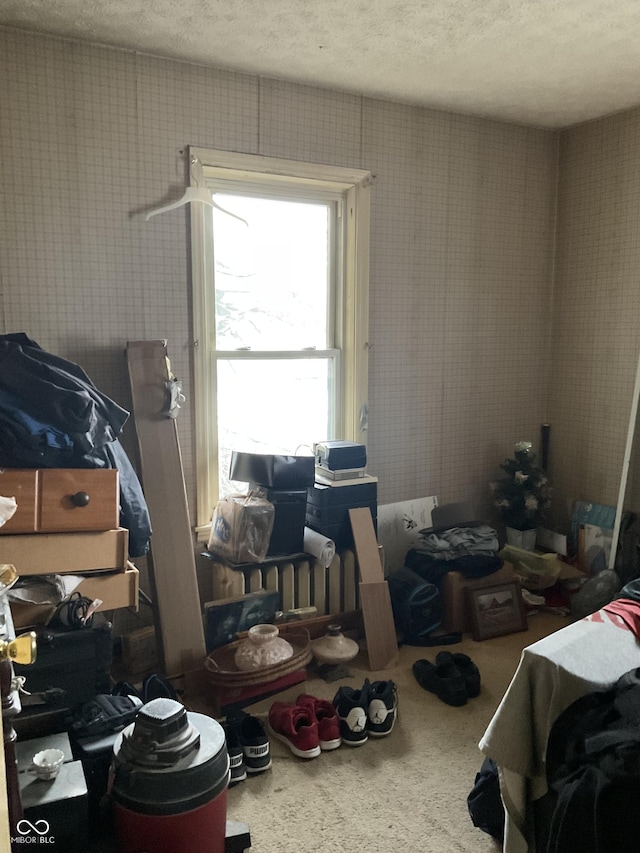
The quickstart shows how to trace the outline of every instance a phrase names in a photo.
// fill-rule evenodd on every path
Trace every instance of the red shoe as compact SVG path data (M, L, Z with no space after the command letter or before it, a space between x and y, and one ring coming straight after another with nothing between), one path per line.
M319 744L321 749L327 751L338 748L342 741L340 734L340 722L336 711L332 703L326 700L320 699L308 694L302 694L296 699L296 704L307 709L314 715L318 725Z
M313 758L318 756L321 752L318 733L318 724L313 713L306 708L291 703L275 702L270 709L268 718L269 732L272 736L286 744L294 755L303 758Z

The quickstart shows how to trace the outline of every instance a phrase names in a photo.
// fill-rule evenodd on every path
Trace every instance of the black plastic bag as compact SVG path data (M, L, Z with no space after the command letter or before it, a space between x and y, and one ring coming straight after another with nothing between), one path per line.
M474 825L502 843L504 839L505 813L503 803L501 798L497 764L488 756L483 762L480 770L476 775L474 785L467 798L468 810Z

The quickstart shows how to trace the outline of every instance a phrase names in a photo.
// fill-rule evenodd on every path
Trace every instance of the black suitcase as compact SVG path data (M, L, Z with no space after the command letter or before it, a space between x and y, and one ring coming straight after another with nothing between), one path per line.
M106 621L100 621L90 627L77 629L65 628L37 627L37 651L35 663L27 665L14 664L14 675L24 677L24 690L28 692L20 694L22 710L14 719L14 727L20 737L49 734L65 731L75 709L94 698L99 693L109 693L111 688L110 672L112 661L112 625Z
M370 509L375 530L377 530L377 500L370 501L355 501L351 503L334 506L317 506L308 502L306 506L306 525L310 528L333 540L337 548L343 549L353 547L353 537L349 509L359 507L366 507Z
M344 486L333 486L316 483L307 490L307 503L317 507L333 507L343 505L347 505L352 507L368 505L377 501L377 482L362 482L364 483Z

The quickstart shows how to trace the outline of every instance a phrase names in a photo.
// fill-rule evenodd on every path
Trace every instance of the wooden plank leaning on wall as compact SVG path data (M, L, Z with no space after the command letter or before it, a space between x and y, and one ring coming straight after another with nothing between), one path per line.
M139 445L142 483L153 530L148 562L160 654L168 677L178 676L203 667L206 655L202 614L197 579L194 545L188 508L176 422L166 411L166 384L171 378L165 340L128 342L127 353L135 422Z

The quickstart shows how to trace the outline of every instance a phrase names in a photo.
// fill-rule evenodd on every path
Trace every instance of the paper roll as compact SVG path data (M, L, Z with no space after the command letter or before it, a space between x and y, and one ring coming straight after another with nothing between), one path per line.
M335 555L336 549L334 542L311 528L304 527L304 548L305 552L317 558L325 568L329 567Z

